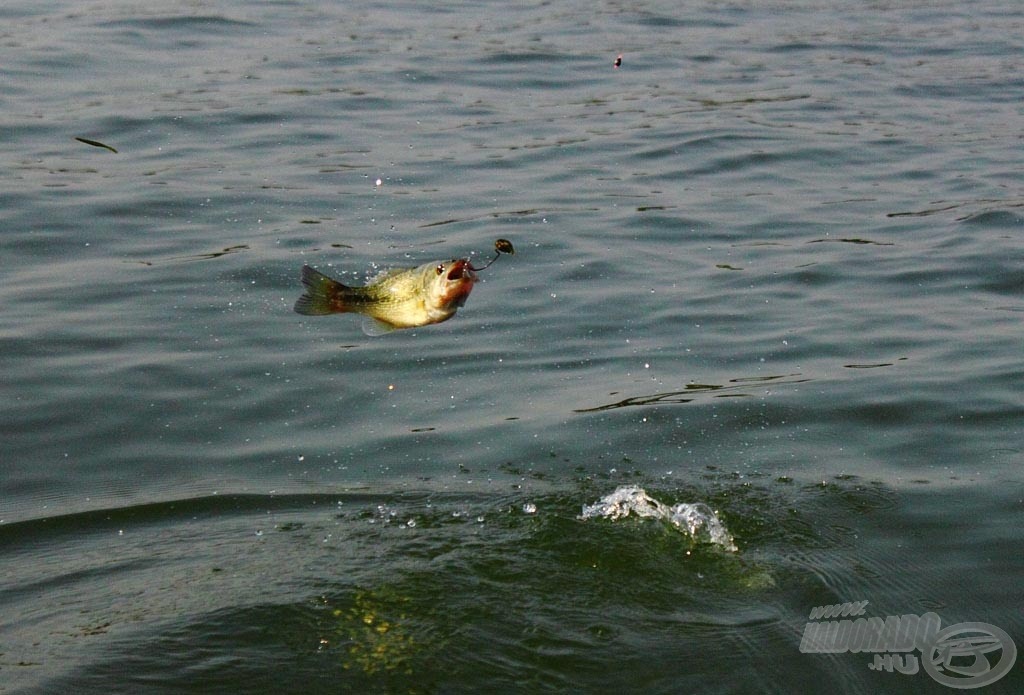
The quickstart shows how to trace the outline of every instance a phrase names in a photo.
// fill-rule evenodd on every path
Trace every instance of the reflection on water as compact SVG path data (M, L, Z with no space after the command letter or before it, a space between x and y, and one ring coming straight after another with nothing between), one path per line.
M438 647L427 640L426 636L413 634L408 624L416 625L415 619L410 616L411 596L402 595L395 587L387 585L373 589L357 589L346 606L338 606L325 596L320 609L328 614L320 617L318 649L323 652L342 651L342 669L357 669L367 676L375 676L381 673L411 675L416 664L414 660L423 652L434 653Z
M147 266L151 266L157 263L166 263L178 261L187 262L187 261L210 260L237 253L250 248L248 244L239 244L227 247L219 251L183 256L172 257L158 261L149 261L141 260L137 262Z
M703 395L715 398L736 397L751 397L759 394L743 392L752 384L772 383L777 384L795 384L809 382L811 378L799 378L802 374L794 373L792 374L731 379L725 384L688 384L683 390L658 393L644 396L635 396L598 406L573 410L578 413L595 412L633 406L641 406L691 403Z
M846 243L860 245L892 246L896 245L892 242L880 242L872 240L859 238L837 238L833 239L829 238L822 238L808 241L807 244L822 243Z

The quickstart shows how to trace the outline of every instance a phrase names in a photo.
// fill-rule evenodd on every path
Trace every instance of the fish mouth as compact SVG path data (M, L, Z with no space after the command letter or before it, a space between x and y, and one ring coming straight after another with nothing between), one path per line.
M452 266L447 275L448 281L455 281L464 280L475 281L476 277L467 258L453 261Z

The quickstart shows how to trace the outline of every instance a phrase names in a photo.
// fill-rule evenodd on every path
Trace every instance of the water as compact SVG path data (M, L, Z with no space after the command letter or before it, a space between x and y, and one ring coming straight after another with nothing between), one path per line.
M984 621L1024 645L1020 600L1022 504L1022 171L1020 148L1024 13L1016 2L788 2L461 4L78 3L6 3L0 37L4 74L2 163L0 481L0 692L709 692L949 692L931 677L873 670L868 653L801 653L800 640L813 607L867 600L866 616L938 613L944 626ZM356 284L379 269L468 255L483 263L498 236L512 240L518 252L495 263L451 322L369 338L353 316L305 317L292 313L303 263ZM642 518L580 519L585 506L632 485L663 505L707 504L735 541L735 553ZM984 692L1020 692L1021 664Z

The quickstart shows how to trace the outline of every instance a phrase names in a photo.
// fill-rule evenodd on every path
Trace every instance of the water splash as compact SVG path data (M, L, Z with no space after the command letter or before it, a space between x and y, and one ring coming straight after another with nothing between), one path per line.
M704 503L680 503L670 506L648 495L643 488L635 486L621 486L592 505L584 505L579 519L586 520L596 518L605 518L615 521L631 515L642 518L652 518L667 522L689 535L696 543L707 543L718 545L732 553L738 550L731 535L713 510Z

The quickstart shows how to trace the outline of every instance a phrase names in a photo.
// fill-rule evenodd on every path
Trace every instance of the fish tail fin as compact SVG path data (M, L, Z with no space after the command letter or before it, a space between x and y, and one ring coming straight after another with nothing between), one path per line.
M350 289L345 285L323 274L308 266L302 266L302 281L306 288L305 293L295 302L294 309L297 313L305 315L323 315L348 311L344 301L344 292Z

